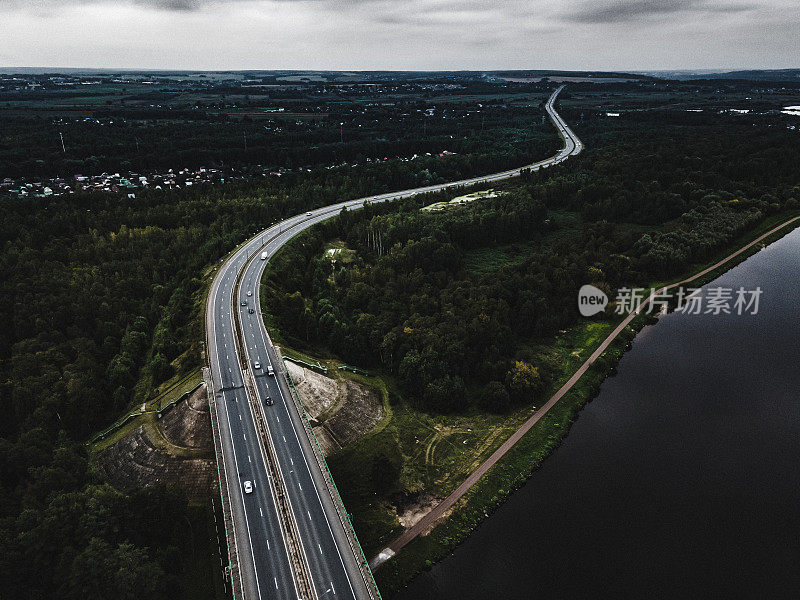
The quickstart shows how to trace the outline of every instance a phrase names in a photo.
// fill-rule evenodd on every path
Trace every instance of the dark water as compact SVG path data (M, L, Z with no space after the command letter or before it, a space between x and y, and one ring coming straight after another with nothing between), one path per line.
M620 363L618 375L605 382L598 397L584 409L565 440L538 472L448 558L417 578L397 596L403 600L557 598L800 598L800 316L800 230L794 231L709 285L764 289L758 316L669 315L642 331Z

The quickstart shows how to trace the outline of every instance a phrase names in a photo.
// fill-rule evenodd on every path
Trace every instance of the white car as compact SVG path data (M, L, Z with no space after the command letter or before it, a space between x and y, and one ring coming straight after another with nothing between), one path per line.
M243 488L245 493L248 494L252 493L253 489L253 487L251 481L247 480L248 481L244 481Z
M252 296L252 291L248 291L247 294L248 297Z
M256 361L254 364L254 368L256 369L260 369L261 367L261 366L260 362Z

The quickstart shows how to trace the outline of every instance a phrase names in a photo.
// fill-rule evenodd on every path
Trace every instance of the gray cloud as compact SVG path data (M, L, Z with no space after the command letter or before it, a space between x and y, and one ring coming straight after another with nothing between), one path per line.
M0 53L0 66L28 66L243 69L247 68L418 69L564 68L617 70L636 69L794 67L800 62L796 33L800 18L795 0L403 0L143 0L0 0L0 20L5 38Z
M46 10L56 10L60 8L67 8L97 4L112 3L108 0L0 0L0 11L5 9L22 10L29 12L40 13ZM199 10L202 6L223 3L218 0L123 0L117 4L125 4L160 10L179 12L187 12ZM225 3L237 0L224 0Z
M614 0L610 2L594 2L577 5L573 10L565 14L566 20L578 23L589 23L604 24L629 22L653 18L665 17L681 13L725 14L750 10L755 7L750 4L743 4L702 0Z

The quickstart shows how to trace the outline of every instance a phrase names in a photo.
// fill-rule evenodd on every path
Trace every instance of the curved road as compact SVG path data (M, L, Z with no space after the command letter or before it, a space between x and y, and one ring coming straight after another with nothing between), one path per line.
M453 187L495 181L518 176L523 169L537 170L561 162L582 151L583 145L553 107L562 85L549 97L545 108L566 144L555 156L520 169L448 183L366 197L320 208L288 219L265 230L246 242L223 263L214 279L208 296L206 316L208 358L213 380L215 413L219 428L223 483L228 489L234 540L229 540L239 568L240 587L245 600L302 597L300 588L295 581L288 541L284 539L278 500L267 457L257 432L256 413L264 420L286 496L307 569L316 598L375 599L375 589L361 555L350 543L347 528L318 463L303 420L292 398L260 313L259 283L267 261L286 243L304 229L338 214L343 208L358 209L368 203L384 202ZM252 481L253 491L245 494L244 481ZM276 376L267 375L267 366L273 366Z

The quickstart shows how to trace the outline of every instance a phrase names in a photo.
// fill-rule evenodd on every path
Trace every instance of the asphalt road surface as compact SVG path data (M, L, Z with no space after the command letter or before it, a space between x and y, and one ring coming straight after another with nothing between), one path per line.
M449 183L377 195L331 205L290 218L255 235L224 262L212 283L207 306L208 355L214 383L224 466L223 474L230 491L231 511L244 600L300 597L294 581L287 545L283 537L276 500L273 495L266 461L244 385L247 370L255 382L258 410L263 412L315 592L318 599L369 599L372 592L358 564L363 559L351 546L314 454L300 415L287 387L260 314L259 284L265 264L286 243L304 229L338 214L343 208L358 209L366 203L391 201L421 193L517 177L522 169L513 170ZM522 168L535 170L559 163L583 150L582 144L554 109L554 103L563 86L548 99L546 110L566 143L554 157ZM235 340L236 326L234 311L239 311L244 346L239 357ZM252 482L252 492L245 494L244 481ZM269 376L266 369L272 365L277 376ZM267 252L267 259L261 260L261 252ZM240 286L235 285L241 272Z

